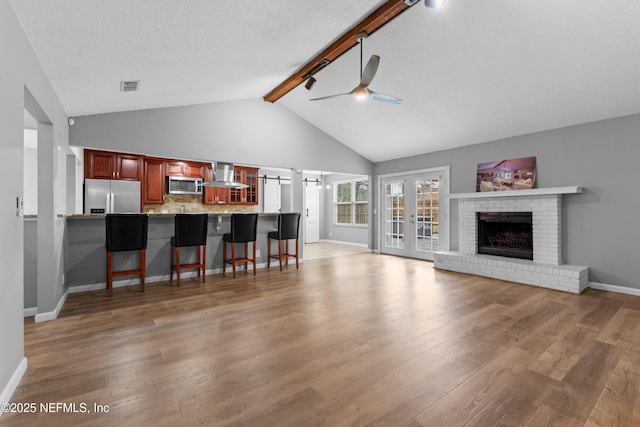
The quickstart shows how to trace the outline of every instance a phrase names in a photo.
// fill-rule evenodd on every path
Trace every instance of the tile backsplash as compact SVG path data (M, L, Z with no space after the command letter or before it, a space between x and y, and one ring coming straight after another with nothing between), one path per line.
M196 195L188 195L166 194L164 204L144 204L144 212L160 213L164 210L169 211L166 213L181 213L184 206L184 213L209 213L254 212L258 210L258 205L207 205L202 203L202 196Z

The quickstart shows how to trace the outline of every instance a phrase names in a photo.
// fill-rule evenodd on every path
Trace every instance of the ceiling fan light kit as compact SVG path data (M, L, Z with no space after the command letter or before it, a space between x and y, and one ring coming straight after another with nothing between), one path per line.
M349 95L354 95L356 100L360 102L364 101L370 98L386 103L394 104L398 104L403 101L396 97L375 92L368 88L376 74L380 59L379 55L372 55L364 68L362 68L363 58L363 47L364 41L369 35L363 30L356 35L356 39L360 45L360 84L350 91L350 92L310 99L312 101L324 100L337 97Z

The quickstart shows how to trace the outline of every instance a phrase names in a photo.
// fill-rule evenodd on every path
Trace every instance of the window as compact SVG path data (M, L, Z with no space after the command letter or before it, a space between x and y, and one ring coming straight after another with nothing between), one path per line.
M361 225L363 226L368 224L368 180L358 180L354 181L335 183L334 200L335 223L341 225Z

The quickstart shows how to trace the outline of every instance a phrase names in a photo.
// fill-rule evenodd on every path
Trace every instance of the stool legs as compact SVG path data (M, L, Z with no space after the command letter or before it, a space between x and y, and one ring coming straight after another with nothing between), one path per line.
M296 261L296 269L299 269L299 239L295 239L295 253L289 253L289 240L281 241L283 240L276 240L278 247L278 255L271 255L271 241L276 239L268 239L268 260L267 264L270 268L270 258L278 258L279 262L280 271L282 271L283 264L282 260L284 259L287 266L288 266L288 261L290 257L295 257ZM284 250L282 249L284 244Z
M173 279L173 275L175 263L175 259L174 261L175 256L174 251L175 251L175 247L172 243L171 247L170 260L170 281L174 280Z
M143 293L145 289L146 263L146 249L138 250L139 254L139 268L135 269L115 272L113 270L113 263L112 252L106 252L107 264L107 288L109 293L109 297L113 295L113 276L120 276L139 275L141 283L141 289Z
M140 263L140 268L141 286L143 293L145 289L146 264L146 249L144 249L140 251L139 261Z
M174 268L177 274L177 286L180 287L180 277L182 268L197 268L197 276L201 278L203 283L205 282L206 272L206 245L196 246L197 256L196 264L181 264L180 257L180 247L171 246L170 280L173 280ZM224 264L223 266L223 272L224 270Z
M233 278L236 278L236 271L235 252L235 243L231 243L232 264L233 276Z
M245 270L248 271L248 263L252 261L253 267L253 274L256 275L256 263L257 256L256 241L251 242L253 246L253 254L252 258L249 258L249 242L245 242L244 249L244 257L242 258L236 259L236 247L234 242L231 242L231 258L226 258L227 254L227 243L226 240L223 244L223 275L226 271L226 264L228 263L232 265L233 277L236 278L236 264L241 263L245 265Z
M180 284L180 275L181 271L180 262L180 248L178 247L175 248L176 263L175 267L176 267L177 281L177 285L179 288Z

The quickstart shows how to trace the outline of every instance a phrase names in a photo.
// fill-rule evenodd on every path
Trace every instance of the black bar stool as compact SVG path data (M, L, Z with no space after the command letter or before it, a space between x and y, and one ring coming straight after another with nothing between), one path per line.
M223 275L225 272L227 263L232 265L233 273L233 277L236 278L236 263L245 263L245 270L248 270L248 262L253 262L254 276L256 273L256 240L258 213L253 214L232 214L230 232L223 235ZM244 243L244 258L236 258L236 250L235 243ZM249 259L249 253L248 246L249 242L253 242L253 257ZM227 253L227 243L231 243L231 258L226 259Z
M148 214L109 214L105 215L106 231L107 281L107 289L112 297L113 277L118 276L140 275L142 292L145 288L146 254L148 227ZM136 269L125 270L113 272L112 252L138 251L139 255L139 267Z
M206 262L206 249L208 222L208 214L176 214L174 222L175 224L175 235L171 237L171 249L170 282L173 278L173 272L176 271L177 275L177 286L180 286L180 273L183 268L198 268L198 277L202 276L202 282L205 282ZM180 247L192 247L195 246L197 251L196 263L180 264Z
M268 250L267 267L270 267L270 262L271 258L276 258L279 260L280 270L282 272L282 260L286 259L286 266L290 257L294 257L296 260L296 269L299 269L299 238L298 240L299 231L300 213L284 213L278 215L278 230L269 232L267 235L268 239ZM271 255L271 239L278 241L278 255ZM295 253L289 253L289 240L291 240L295 238ZM283 254L282 247L282 242L285 241L285 245L286 247Z

